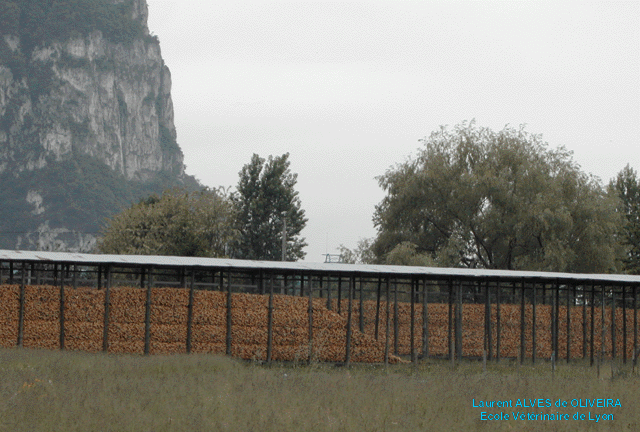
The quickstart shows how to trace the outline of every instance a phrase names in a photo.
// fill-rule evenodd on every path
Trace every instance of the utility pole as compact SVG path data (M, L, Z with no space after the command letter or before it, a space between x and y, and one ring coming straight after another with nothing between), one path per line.
M282 256L281 261L286 261L286 240L287 242L286 235L286 213L284 210L282 213L283 226L282 239Z

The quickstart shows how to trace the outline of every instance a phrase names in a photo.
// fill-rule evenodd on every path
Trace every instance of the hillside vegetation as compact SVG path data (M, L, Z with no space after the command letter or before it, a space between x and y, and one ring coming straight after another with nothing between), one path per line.
M0 4L0 34L18 35L26 46L55 41L62 41L72 37L83 36L93 31L98 30L102 32L103 36L115 42L131 43L135 38L140 37L144 34L144 24L132 18L133 0L126 0L121 3L114 4L106 0L56 0L52 1L34 0L3 0Z

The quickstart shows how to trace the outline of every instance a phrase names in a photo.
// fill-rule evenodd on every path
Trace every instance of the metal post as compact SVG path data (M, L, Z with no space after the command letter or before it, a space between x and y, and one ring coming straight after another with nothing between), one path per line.
M312 360L313 354L313 304L312 300L313 286L313 282L312 275L309 275L308 303L308 314L309 336L309 362L313 361Z
M611 335L612 355L612 359L615 359L616 355L616 322L615 311L616 307L615 306L615 287L611 287Z
M381 295L381 291L382 279L378 276L378 281L376 299L376 309L375 330L375 339L378 340L379 338L379 325L380 309Z
M388 365L389 361L389 351L390 321L390 279L388 275L386 278L386 321L385 344L385 365Z
M152 284L152 269L150 266L148 269L148 277L146 293L145 312L145 329L144 352L145 355L149 355L150 351L150 328L151 306Z
M351 349L352 327L352 303L353 293L355 282L355 276L351 276L349 283L348 304L347 320L346 339L346 348L345 365L348 366L350 365L351 355ZM388 364L387 354L385 354L385 365Z
M594 362L594 352L595 320L595 285L593 282L591 285L591 314L590 337L590 366L593 366Z
M359 280L359 331L364 334L364 319L363 300L364 302L363 295L363 284L362 277L360 277Z
M187 327L187 331L186 352L191 354L192 346L192 339L193 317L194 296L195 286L195 269L192 268L190 278L189 297L188 308Z
M270 275L269 299L268 302L268 329L267 352L267 357L266 359L267 363L271 363L272 359L272 352L273 330L273 303L274 281L274 277L272 272ZM261 273L261 280L262 278L262 271Z
M63 350L65 349L65 316L64 312L65 306L64 276L63 268L61 263L60 268L60 313L60 349ZM24 266L23 268L23 278L24 276Z
M341 314L342 293L342 276L339 275L338 278L338 299L337 304L338 310L338 314Z
M626 288L623 284L622 289L622 308L623 320L623 363L626 364L627 362L627 325L626 302Z
M501 285L498 280L496 283L496 362L499 362L501 353L500 349L501 333Z
M427 358L429 354L429 343L428 320L428 296L427 283L426 278L423 282L423 294L422 301L423 299L422 320L422 354L423 358Z
M532 283L532 363L535 364L536 356L536 324L537 326L536 314L537 294L536 283L534 280Z
M456 357L459 362L462 358L462 320L463 296L462 283L459 281L457 289L457 298L455 322L456 344Z
M571 295L571 291L569 285L565 285L566 293L566 328L567 332L566 349L566 360L568 364L570 361L571 353L570 349L571 343L571 331L570 327L571 319L571 304L572 302L570 297Z
M107 266L107 271L106 286L104 298L104 306L103 329L103 351L108 353L108 348L109 344L108 340L110 311L110 300L111 278L111 266Z
M598 378L599 376L600 367L604 359L605 349L605 337L606 333L605 320L605 288L604 284L601 288L601 345L601 349L600 358L598 364Z
M26 265L23 261L22 266L22 270L20 287L19 310L18 336L17 344L19 347L23 347L24 325L25 303L25 272L24 270Z
M448 283L449 292L448 323L448 339L449 355L449 359L453 365L454 359L455 342L453 336L453 301L454 294L453 289L453 284L451 279Z
M230 269L227 273L227 298L226 311L227 315L226 320L226 355L232 355L232 303L231 280L231 273ZM221 270L221 276L223 273Z
M634 317L633 321L634 321L633 329L634 337L633 336L634 341L633 344L634 348L633 365L635 370L637 363L637 357L636 353L638 352L638 320L637 313L638 309L637 300L637 285L633 285L632 289L633 301Z
M411 284L411 289L410 297L411 295L410 310L410 346L411 360L414 365L416 362L416 357L414 337L415 333L415 287L416 281L412 278L410 282Z
M558 340L558 335L560 327L560 284L559 280L556 284L555 301L555 307L554 324L555 330L554 335L553 350L556 354L556 362L560 355L559 345Z
M398 296L398 281L397 278L394 282L394 354L399 356L399 319Z
M583 360L587 358L587 318L586 305L587 301L586 300L585 285L582 285L582 316L583 338Z
M487 358L491 361L493 352L492 349L492 338L491 313L490 290L489 281L486 281L485 284L485 350L487 353Z
M525 315L525 284L524 279L521 282L521 312L520 335L520 363L522 364L524 360L526 351L525 350L525 330L526 326Z

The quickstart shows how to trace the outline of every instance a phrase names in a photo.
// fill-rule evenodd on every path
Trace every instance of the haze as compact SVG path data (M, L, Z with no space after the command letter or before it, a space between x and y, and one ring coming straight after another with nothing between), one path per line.
M359 238L376 236L372 220L375 205L385 196L374 178L417 151L419 140L441 126L475 119L478 125L498 129L526 124L529 132L542 134L551 147L566 146L583 169L607 182L627 164L640 170L640 2L597 3L487 2L217 2L190 0L149 0L149 29L160 38L163 57L172 73L175 123L188 172L210 187L237 185L239 171L255 152L264 157L289 152L292 171L298 173L298 191L309 221L303 233L308 243L306 261L324 261L323 253L335 253L340 243L353 249Z

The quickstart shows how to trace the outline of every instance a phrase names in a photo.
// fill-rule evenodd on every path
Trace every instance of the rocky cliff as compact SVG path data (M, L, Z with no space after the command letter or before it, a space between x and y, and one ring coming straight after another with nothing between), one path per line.
M171 75L162 58L158 39L150 35L147 26L148 8L145 0L73 0L57 2L62 6L46 6L34 0L4 2L0 24L0 194L4 210L0 210L0 247L10 248L90 251L104 219L137 198L173 186L197 187L197 181L185 174L182 153L176 141L171 94ZM84 12L76 17L71 14L78 8Z

